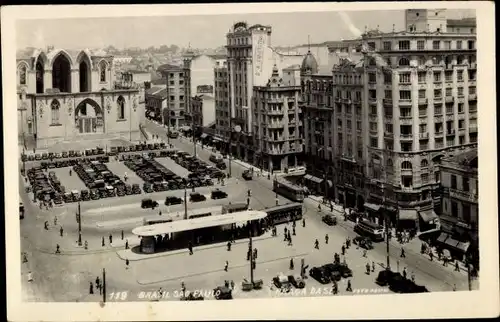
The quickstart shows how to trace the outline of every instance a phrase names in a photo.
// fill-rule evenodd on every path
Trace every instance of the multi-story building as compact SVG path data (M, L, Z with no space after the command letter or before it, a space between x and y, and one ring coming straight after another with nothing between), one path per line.
M280 77L278 69L275 65L273 69L271 77L266 86L254 86L253 90L252 111L253 115L252 120L254 139L256 145L255 152L256 157L254 160L261 168L266 169L270 172L288 172L289 169L294 169L302 164L301 156L302 152L302 114L299 106L300 88L300 84L288 85L294 80L293 75ZM285 79L287 77L291 78L291 80ZM284 73L290 73L289 70Z
M162 74L162 80L164 83L167 90L167 104L162 113L162 123L177 129L190 124L191 104L191 86L190 63L190 57L185 57L183 65L177 65L165 64L160 66L157 71Z
M96 140L101 139L122 138L128 140L139 140L141 136L139 126L145 110L140 98L140 90L136 88L123 89L114 87L114 77L113 56L100 52L93 52L87 49L79 51L59 49L50 46L45 50L40 49L20 54L17 58L18 113L19 135L26 145L31 145L36 148L47 148L60 143L71 142L91 137Z
M128 70L120 73L119 79L115 81L115 88L144 88L146 82L151 82L151 73L147 71L137 70Z
M193 119L193 126L201 132L201 128L212 127L215 123L215 100L213 96L208 94L194 96L191 100L192 108L191 108Z
M474 257L478 257L477 250L478 252L478 153L477 148L463 151L451 157L447 157L442 159L440 166L442 193L442 210L440 216L442 235L438 240L445 244L445 248L455 252L457 256L462 256L468 252Z
M155 87L146 88L145 93L145 108L146 116L149 118L162 123L162 116L163 110L167 109L168 97L168 91L165 87L153 86Z
M229 81L227 63L223 62L224 63L218 63L214 69L214 82L215 116L216 120L215 129L215 139L217 147L226 149L228 147L224 144L229 136L229 87Z
M233 131L237 125L241 130L237 136L241 142L225 139L233 143L231 150L238 158L253 162L254 151L255 145L253 141L252 114L250 110L253 92L253 86L265 86L275 64L280 68L301 62L303 55L288 55L277 51L271 45L271 26L258 25L249 26L244 22L237 22L226 36L227 40L227 53L229 84L229 117L230 123L227 131Z

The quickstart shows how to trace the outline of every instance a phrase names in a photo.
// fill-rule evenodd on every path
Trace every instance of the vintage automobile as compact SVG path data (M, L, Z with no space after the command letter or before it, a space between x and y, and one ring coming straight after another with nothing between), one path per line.
M392 277L389 281L389 289L394 292L397 293L421 293L428 292L428 290L423 286L417 285L412 281L401 276L401 274L396 274L398 275L392 275Z
M120 186L117 187L117 196L124 196L126 195L126 191L125 187L120 185Z
M139 184L133 184L132 187L133 194L141 194L141 190Z
M145 183L144 182L143 187L144 192L149 193L150 193L154 192L153 187L153 185L149 183Z
M65 193L64 192L63 199L66 204L67 203L74 202L73 197L73 195L69 192Z
M216 167L221 170L225 170L227 167L224 161L222 160L220 160L217 164L216 162Z
M370 250L374 248L372 241L370 238L362 236L358 236L353 239L353 244L358 245L363 248Z
M324 268L320 267L314 267L310 269L309 274L310 276L322 284L327 284L330 282L330 278L328 273Z
M299 275L289 275L288 278L290 283L296 288L297 288L301 289L305 287L305 282L301 276Z
M146 208L154 208L158 207L158 202L154 200L147 198L149 199L143 199L141 202L141 208L145 209Z
M175 139L179 137L179 133L175 131L171 131L168 133L168 137L174 139Z
M337 218L333 215L329 214L322 216L322 221L328 225L331 226L337 225Z
M211 199L215 200L220 199L224 199L228 197L228 194L222 190L216 189L211 192Z
M88 190L82 190L81 193L81 199L82 201L86 201L90 200L90 194Z
M193 202L201 202L206 200L206 197L203 195L199 193L195 192L190 194L190 201Z
M232 291L230 288L223 286L219 286L214 289L214 295L217 300L229 300L233 298L232 295Z
M57 193L53 195L55 196L54 197L53 200L54 204L59 205L63 203L63 199L61 195L62 194Z
M343 278L353 277L353 273L352 271L348 266L347 264L341 263L335 263L332 265L335 265L335 270L337 270Z
M287 276L283 274L279 274L279 275L273 278L273 283L277 288L281 290L281 292L286 293L290 292L291 288L291 284L289 280L288 276Z
M338 269L336 264L332 264L330 263L322 266L322 267L328 275L333 282L333 280L340 281L342 277L342 276L339 270Z
M252 179L253 176L252 171L249 170L245 170L242 174L243 179L247 181L253 180Z
M90 196L92 200L95 200L100 199L100 194L98 189L96 188L92 188L94 189L90 189Z
M216 163L223 158L221 158L221 157L214 154L213 154L209 157L209 161L214 162L212 163Z
M182 202L184 201L180 198L175 196L167 196L165 200L165 205L169 206L172 205L176 205L184 203Z

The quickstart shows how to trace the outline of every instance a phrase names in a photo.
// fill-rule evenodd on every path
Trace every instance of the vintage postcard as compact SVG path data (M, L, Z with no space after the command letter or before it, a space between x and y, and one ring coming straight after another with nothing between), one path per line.
M11 321L184 320L239 319L320 319L482 317L499 315L496 163L494 7L493 2L331 3L81 6L15 6L2 8L2 40L8 315Z

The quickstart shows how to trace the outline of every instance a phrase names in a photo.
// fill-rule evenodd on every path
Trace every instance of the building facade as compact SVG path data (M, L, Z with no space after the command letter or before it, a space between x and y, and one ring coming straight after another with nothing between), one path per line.
M451 157L446 157L442 159L440 167L442 192L442 210L440 215L441 229L445 234L441 239L444 244L453 251L457 252L459 256L469 252L476 258L478 249L478 192L478 153L477 148L459 152Z
M192 108L193 124L195 128L200 129L207 127L211 127L215 125L215 100L213 96L206 94L194 96L191 100Z
M254 86L252 104L254 141L256 145L254 163L262 168L270 172L283 172L287 173L289 169L293 169L302 165L302 154L303 150L302 137L302 112L299 106L300 90L300 85L286 85L291 81L285 81L279 74L276 65L266 86Z
M153 86L155 87L150 87L145 90L145 112L147 117L156 121L162 122L162 116L163 110L167 109L168 97L168 91L165 87Z
M191 81L190 66L191 58L185 57L183 61L183 65L177 65L165 64L160 66L157 71L162 75L162 81L165 85L167 92L167 101L166 106L162 111L162 123L172 128L177 129L190 124L191 104Z
M215 139L219 147L226 147L224 144L229 136L230 131L229 130L229 80L227 62L216 64L214 71L215 115ZM225 153L227 153L227 149L224 149Z
M20 55L17 60L18 110L18 134L23 141L32 143L37 148L45 148L66 141L73 141L92 137L96 139L115 138L122 138L135 141L140 139L139 127L144 111L139 89L115 89L114 84L113 56L92 52L88 50L72 51L50 47L45 50L37 49L31 53Z
M144 88L146 82L151 82L151 73L147 71L133 70L128 70L120 73L119 78L115 82L115 88Z

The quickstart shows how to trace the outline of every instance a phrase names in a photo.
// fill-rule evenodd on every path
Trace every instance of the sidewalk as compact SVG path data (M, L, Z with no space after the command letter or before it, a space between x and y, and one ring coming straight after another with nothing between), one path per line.
M335 204L333 206L334 211L330 212L329 206L324 204L321 202L323 198L318 196L310 196L305 200L309 199L317 208L317 204L322 203L322 208L321 215L326 214L330 214L340 216L338 223L339 226L353 230L355 225L355 223L349 220L344 222L343 217L342 206ZM395 238L391 238L389 242L393 247L405 249L405 252L409 252L420 255L425 259L429 260L429 256L420 254L422 242L417 237L404 244L399 243ZM461 272L467 274L467 268L465 264L460 261L459 266ZM434 253L435 263L442 265L442 262L437 260L437 255L438 254ZM455 266L455 263L448 263L449 269L454 270ZM347 208L346 210L349 214L351 210Z

